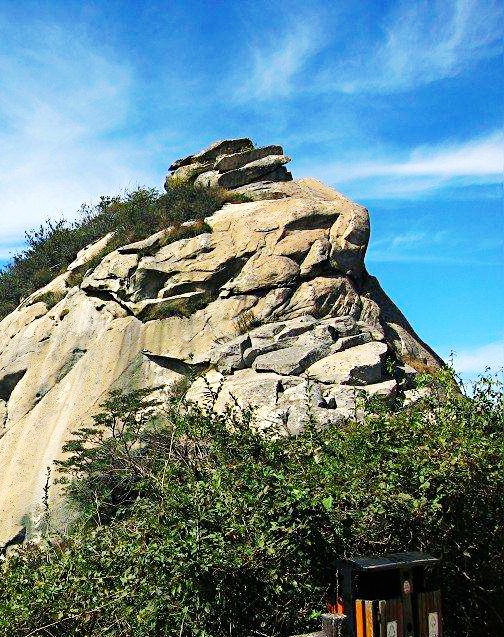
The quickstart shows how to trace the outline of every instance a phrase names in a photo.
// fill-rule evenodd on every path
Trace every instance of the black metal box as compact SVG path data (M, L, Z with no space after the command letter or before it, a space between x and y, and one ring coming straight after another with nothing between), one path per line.
M352 637L442 637L441 596L438 583L437 573L438 559L421 553L413 552L395 554L374 558L360 558L341 560L338 566L333 594L328 607L331 613L346 615L346 633Z

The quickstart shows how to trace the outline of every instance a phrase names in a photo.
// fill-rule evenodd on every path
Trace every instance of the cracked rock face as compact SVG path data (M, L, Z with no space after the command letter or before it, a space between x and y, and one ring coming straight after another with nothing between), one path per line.
M436 367L442 361L419 339L407 321L365 268L364 258L369 236L368 211L312 178L292 181L283 164L288 160L279 146L256 147L246 138L217 142L201 152L174 162L169 178L207 179L248 194L249 203L228 204L205 220L211 231L164 245L163 240L170 227L137 243L116 249L85 277L79 287L72 287L72 272L87 265L108 244L109 236L80 252L68 271L30 297L0 323L0 545L18 532L24 515L37 519L41 509L47 467L60 457L62 446L72 431L86 423L112 389L162 386L166 392L189 371L197 375L187 394L187 401L221 412L231 407L251 408L256 426L296 433L313 417L319 424L338 423L356 415L358 392L415 401L419 397L410 390L415 371L401 362L405 356ZM49 309L44 300L48 291L62 299ZM165 309L162 319L148 320L151 308ZM51 485L51 498L57 497L57 489ZM185 310L170 315L170 307ZM391 374L391 363L396 363L396 373Z

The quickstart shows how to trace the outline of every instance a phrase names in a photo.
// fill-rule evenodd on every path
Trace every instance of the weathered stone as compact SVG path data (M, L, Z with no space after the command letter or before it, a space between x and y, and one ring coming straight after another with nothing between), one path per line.
M203 163L195 162L180 167L171 174L167 176L165 183L165 189L168 190L171 183L175 183L178 181L193 181L200 175L213 170L213 162L207 162Z
M252 162L234 170L220 174L217 180L217 184L221 187L231 189L239 187L251 182L257 181L269 174L271 175L277 168L289 162L290 158L284 155L271 155ZM280 175L271 176L272 180ZM283 175L287 178L287 174Z
M177 360L190 364L209 363L211 349L217 343L236 335L236 318L241 314L251 308L256 301L256 297L243 295L232 297L228 299L217 299L188 317L174 316L159 320L150 321L144 325L144 348L154 355Z
M292 435L299 434L310 422L315 424L319 427L325 427L332 423L337 423L343 420L342 414L338 411L329 409L318 384L308 381L303 382L286 389L279 397L276 408L269 411L269 420L281 425L280 433ZM263 421L263 429L268 424Z
M274 252L280 255L294 257L300 257L310 251L311 247L316 241L321 240L328 234L328 230L323 228L314 229L299 230L290 234L283 238L275 245Z
M337 409L348 417L355 416L357 413L357 407L363 388L350 385L335 384L324 390L323 395L329 408L333 409Z
M237 193L246 195L248 198L255 201L273 199L271 200L287 198L290 194L283 188L293 182L287 181L273 182L266 180L257 181L240 187L234 190Z
M58 276L45 286L29 296L20 303L20 307L24 308L34 304L37 304L41 302L47 305L52 301L63 297L68 291L69 287L67 282L71 273L67 271Z
M251 370L241 370L227 377L215 371L211 371L194 382L186 396L188 402L196 403L201 407L220 413L231 410L240 415L243 410L251 410L253 426L265 430L270 430L270 435L298 434L311 420L320 426L325 426L331 422L340 422L343 416L340 412L328 409L319 385L296 377L282 376L272 373L257 373Z
M251 345L244 353L244 361L247 367L251 367L253 362L258 356L277 350L283 349L289 346L289 342L278 343L275 337L272 336L258 335L254 332L249 333ZM272 324L277 326L279 324Z
M244 358L244 352L252 345L248 334L239 336L231 341L218 346L212 349L210 357L210 364L214 366L219 372L229 374L234 371L245 367Z
M7 401L3 399L0 399L0 438L3 434L5 429L5 425L7 420L8 412L7 405Z
M330 236L330 241L332 246L331 253L331 261L334 267L343 272L351 274L359 279L364 269L364 257L367 247L370 233L369 218L367 210L361 206L354 204L344 211L339 217L331 229Z
M374 384L370 384L363 387L364 391L371 396L376 396L391 397L395 395L398 388L396 380L393 379Z
M280 287L269 290L265 295L261 295L253 310L253 314L257 322L262 322L271 320L274 314L281 312L281 308L284 307L293 293L292 287Z
M238 277L225 286L226 289L230 289L233 293L244 293L271 287L276 286L280 286L293 283L296 279L299 273L299 266L292 260L286 257L261 253L251 257L243 267Z
M135 254L144 252L145 250L156 249L160 244L164 238L170 234L172 228L166 228L144 239L118 248L117 251L120 254Z
M267 173L262 176L262 179L268 182L275 183L273 182L291 181L293 178L291 172L287 170L285 166L281 165L276 167L272 171Z
M292 320L272 323L268 323L252 330L248 334L250 341L250 347L246 349L243 355L244 361L246 366L251 366L254 360L259 356L273 351L295 346L297 342L296 337L311 330L317 323L313 317L307 316ZM316 329L312 332L313 338L326 339L331 340L331 335L329 331L317 331Z
M372 340L371 335L367 332L360 332L360 333L348 336L342 337L331 347L331 353L335 353L341 351L366 343L370 342Z
M198 175L194 181L195 185L207 187L214 187L218 185L219 175L220 175L217 171L213 170L209 170Z
M140 258L138 254L121 254L116 250L105 257L103 260L92 273L85 277L81 285L82 290L101 290L113 292L117 292L127 285L127 280L138 264Z
M76 258L67 268L68 271L73 271L81 268L100 255L110 242L114 236L114 232L110 232L100 239L79 251L77 254Z
M214 165L214 169L220 172L224 172L240 168L250 163L271 155L283 155L283 149L281 146L271 145L240 152L230 155L224 155L218 158Z
M24 307L36 303L41 299L57 299L64 296L73 284L71 278L76 271L83 271L88 264L103 253L114 237L114 233L110 232L97 241L84 248L78 252L76 258L67 268L67 271L57 276L48 284L25 299L20 305Z
M257 409L261 407L271 408L276 406L279 395L288 387L303 381L299 378L283 377L274 373L260 373L250 369L237 371L232 375L226 378L215 404L215 409L218 413L222 413L230 407L235 406L241 409Z
M257 371L267 372L270 371L283 375L299 375L313 362L325 356L328 353L333 340L328 336L324 339L311 334L304 334L296 338L293 345L282 349L259 355L254 361L252 366Z
M403 405L408 406L413 404L423 399L429 397L430 391L428 387L421 387L419 388L409 389L404 392L404 396Z
M380 324L375 325L371 325L363 321L358 321L357 324L360 330L365 333L369 334L372 340L382 341L385 340L385 336L383 328Z
M325 238L320 238L313 243L306 257L301 264L300 271L301 276L307 276L312 275L319 270L323 264L327 261L331 248L330 242Z
M343 315L358 316L361 305L360 299L351 281L345 277L317 277L300 284L286 306L281 310L281 316L285 318L292 318L306 314L317 316L334 316Z
M311 330L311 328L317 324L317 320L312 316L306 315L298 318L282 322L279 324L284 326L277 335L277 341L281 341L287 339L297 336Z
M14 535L23 515L36 519L41 510L47 466L62 456L61 449L71 432L89 420L112 389L159 386L156 396L163 400L188 370L195 374L214 365L226 373L212 370L192 384L189 395L219 411L252 407L254 427L271 428L272 435L298 432L311 420L322 426L349 418L360 418L362 395L394 393L394 380L382 381L381 367L388 346L399 361L404 353L426 365L438 366L441 360L422 342L373 277L365 275L364 256L369 222L364 209L316 180L270 181L288 178L288 171L268 156L250 171L251 161L235 170L250 179L262 180L237 189L258 200L226 205L205 220L211 230L190 238L171 241L172 227L110 253L86 276L80 287L72 287L76 269L82 274L110 245L111 235L80 252L67 271L23 301L18 308L0 322L0 543ZM181 162L174 168L209 163L253 149L250 140L227 140ZM185 302L184 315L149 321L148 308L166 304L166 313L174 301ZM398 395L412 384L415 372L398 366L395 374L399 383ZM319 376L319 381L299 375L306 365ZM226 173L211 171L212 183ZM351 348L333 354L323 348ZM50 499L57 497L57 488L51 484ZM258 373L252 366L276 371Z
M27 370L17 384L8 401L8 418L4 434L0 440L0 509L2 513L0 524L0 540L12 535L20 519L26 514L35 519L42 506L41 500L46 478L46 468L54 460L62 457L61 448L71 433L96 410L109 389L115 385L120 388L121 379L140 353L139 338L142 324L132 317L117 319L105 309L114 302L102 303L102 309L96 310L94 300L80 292L64 300L66 313L64 318L44 316L34 321L11 340L8 350L2 352L0 366L4 366L8 360L23 362Z
M249 334L251 339L252 344L254 344L264 339L270 340L274 340L276 336L282 332L285 328L286 322L275 322L273 323L267 323L258 327L254 328Z
M213 409L217 397L224 381L225 376L216 370L210 370L203 376L198 377L191 385L185 396L186 403L192 403L205 410L209 410Z
M155 308L160 306L162 312L164 305L164 310L169 317L170 314L190 314L191 307L193 307L196 302L200 302L204 300L206 296L204 291L191 291L184 293L178 294L166 297L151 299L147 299L137 302L133 302L123 301L124 305L136 316L140 317L143 320L148 320L149 312Z
M323 319L320 322L334 331L334 339L341 337L357 334L360 332L358 324L352 316L340 316L338 317L331 317Z
M371 342L340 352L330 355L316 362L306 370L305 375L320 382L346 384L355 383L365 384L378 383L382 377L382 362L388 348L386 344L382 343Z
M220 140L213 143L203 150L198 153L177 160L170 165L169 170L173 171L183 166L193 163L202 163L214 161L221 155L241 152L253 148L253 143L248 137L228 140Z

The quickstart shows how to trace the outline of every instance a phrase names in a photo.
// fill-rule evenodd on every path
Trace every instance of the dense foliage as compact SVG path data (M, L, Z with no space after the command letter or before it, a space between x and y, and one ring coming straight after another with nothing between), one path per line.
M15 309L21 300L48 283L67 268L81 249L110 232L116 233L99 258L121 245L145 238L161 229L173 226L177 227L187 220L202 220L220 208L225 202L240 201L245 198L218 188L197 187L190 183L173 181L169 185L167 191L161 194L154 189L139 189L120 197L103 197L96 207L82 207L78 220L70 223L63 219L56 221L49 220L38 229L26 233L26 248L14 258L0 273L0 319Z
M431 398L393 413L384 403L369 403L364 422L318 431L315 423L297 438L265 437L249 428L247 415L212 417L192 412L182 414L176 399L158 416L159 406L143 392L112 396L93 426L80 430L67 448L70 457L62 466L68 497L76 513L72 529L64 536L49 532L47 540L14 553L2 568L0 594L0 635L101 636L197 636L202 637L287 635L317 626L337 556L381 553L399 550L421 550L443 557L445 633L448 637L474 637L503 633L504 479L504 434L502 388L489 379L482 379L471 398L459 393L447 372L423 380L433 388Z

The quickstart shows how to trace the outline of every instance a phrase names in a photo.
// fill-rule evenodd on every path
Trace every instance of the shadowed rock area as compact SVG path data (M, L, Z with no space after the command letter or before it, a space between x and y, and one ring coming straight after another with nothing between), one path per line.
M93 260L110 239L109 235L81 252L68 271L31 296L0 323L0 545L20 532L24 515L36 520L41 511L47 469L61 454L61 449L71 432L90 419L111 390L161 385L161 397L189 371L197 376L187 392L187 401L218 411L230 408L252 408L254 422L263 429L274 426L288 433L297 433L311 417L322 425L358 416L358 394L393 396L405 403L415 399L412 381L417 365L440 366L440 358L418 338L409 323L365 268L364 259L369 237L368 210L312 178L294 181L284 165L290 160L279 145L255 148L249 138L216 142L203 151L173 162L167 180L181 179L233 189L250 197L247 203L228 204L205 220L211 231L163 245L162 237L170 228L139 242L116 249L86 274L79 286L72 286L72 272ZM62 299L52 308L43 301L48 292L58 292ZM164 311L164 318L150 319L152 308ZM58 497L56 488L51 485L50 498ZM170 316L170 307L185 309Z

